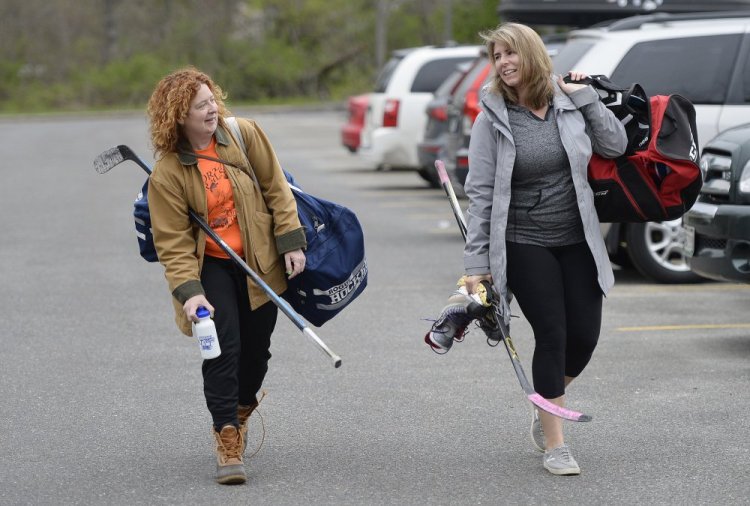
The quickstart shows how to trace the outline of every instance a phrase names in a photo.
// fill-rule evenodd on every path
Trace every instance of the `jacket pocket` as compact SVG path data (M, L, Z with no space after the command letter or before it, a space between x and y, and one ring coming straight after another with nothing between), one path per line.
M275 239L273 232L273 219L272 215L255 210L252 226L253 252L261 272L266 273L270 272L280 264L280 260L278 252L276 248Z

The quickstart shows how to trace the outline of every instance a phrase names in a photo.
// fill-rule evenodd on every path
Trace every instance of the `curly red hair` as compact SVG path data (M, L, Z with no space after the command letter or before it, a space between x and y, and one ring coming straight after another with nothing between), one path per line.
M160 155L175 151L181 134L181 129L179 121L183 121L187 116L191 102L203 83L210 89L214 96L218 107L219 117L223 119L228 112L223 101L226 96L219 86L206 74L193 67L187 67L176 71L162 78L155 88L148 102L147 111L150 122L150 131L151 141L155 154Z

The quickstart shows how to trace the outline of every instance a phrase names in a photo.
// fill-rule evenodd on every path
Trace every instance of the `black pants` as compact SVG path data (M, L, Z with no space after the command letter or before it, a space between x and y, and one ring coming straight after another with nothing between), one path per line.
M597 344L601 326L602 300L603 296L597 280L597 270L591 253L585 242L569 246L555 247L544 247L507 242L507 269L508 285L533 330L536 343L532 366L533 385L539 394L548 399L559 397L565 393L564 376L577 377L588 363Z
M206 256L200 278L208 300L215 308L214 318L222 354L214 359L203 361L202 369L206 402L216 429L220 430L226 424L237 424L237 404L250 405L256 398L268 369L268 362L270 358L270 339L277 320L277 307L271 301L251 312L245 272L229 259L220 259Z

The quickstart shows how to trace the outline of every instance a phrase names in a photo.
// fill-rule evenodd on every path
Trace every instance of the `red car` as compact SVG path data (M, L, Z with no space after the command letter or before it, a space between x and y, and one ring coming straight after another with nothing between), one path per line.
M364 126L365 116L369 103L369 94L363 94L354 96L348 98L348 110L349 114L348 121L341 129L342 144L352 153L356 153L361 143L361 132Z

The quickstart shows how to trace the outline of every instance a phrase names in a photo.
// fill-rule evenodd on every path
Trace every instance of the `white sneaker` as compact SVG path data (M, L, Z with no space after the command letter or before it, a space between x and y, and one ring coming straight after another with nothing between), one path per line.
M543 458L543 465L550 473L557 475L579 475L581 471L577 463L571 454L568 446L564 444L552 450L545 451Z
M530 434L532 442L534 446L538 451L543 452L545 451L545 441L543 429L537 409L532 405L531 409L532 413L532 417L530 429Z

